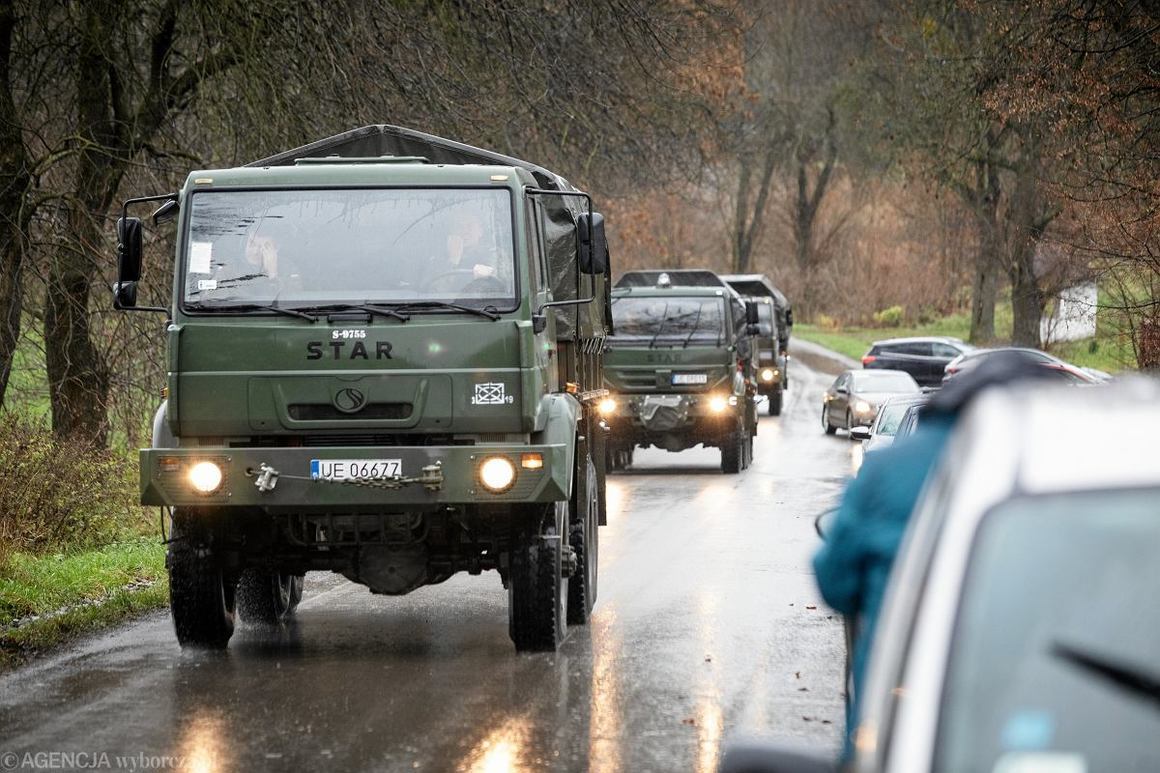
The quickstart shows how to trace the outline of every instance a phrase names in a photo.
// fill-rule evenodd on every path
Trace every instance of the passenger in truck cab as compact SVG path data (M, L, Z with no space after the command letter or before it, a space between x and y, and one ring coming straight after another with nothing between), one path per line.
M248 294L255 296L268 294L275 297L284 290L302 288L302 278L295 267L281 254L278 242L271 236L251 232L246 239L244 255L246 262L253 270L251 277L245 284Z

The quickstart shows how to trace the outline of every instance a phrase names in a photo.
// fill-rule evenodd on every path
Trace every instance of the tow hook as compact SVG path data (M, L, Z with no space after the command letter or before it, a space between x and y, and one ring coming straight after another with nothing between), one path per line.
M266 493L274 490L277 484L280 472L263 462L260 466L259 471L255 483L260 492Z

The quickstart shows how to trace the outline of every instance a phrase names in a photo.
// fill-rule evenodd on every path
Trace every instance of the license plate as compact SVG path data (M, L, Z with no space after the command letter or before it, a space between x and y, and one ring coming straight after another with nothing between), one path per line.
M703 384L707 383L707 374L674 374L672 377L672 384L677 385L682 385Z
M401 475L401 459L312 459L310 465L311 478L315 480L339 481L346 480L369 480L389 478Z

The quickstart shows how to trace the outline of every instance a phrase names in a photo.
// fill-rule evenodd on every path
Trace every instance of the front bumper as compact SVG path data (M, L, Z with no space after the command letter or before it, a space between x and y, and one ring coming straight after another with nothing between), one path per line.
M303 511L366 507L385 508L467 504L491 504L559 501L569 497L572 459L567 446L552 444L493 445L461 446L211 448L147 449L140 450L141 500L142 505L260 507ZM423 477L423 469L438 465L440 484L408 483L395 488L311 479L311 460L400 460L403 478ZM494 494L480 483L479 466L485 458L501 455L514 462L516 478L508 490ZM194 491L188 480L189 469L199 461L212 461L222 468L223 479L219 488L209 495ZM536 470L521 467L521 455L540 453L544 465ZM276 471L273 487L262 491L258 485L263 467Z
M619 395L615 397L617 404L615 410L601 415L609 427L613 439L621 441L641 440L664 435L676 435L710 439L728 433L735 425L740 409L739 405L728 403L723 410L712 410L710 403L713 395L703 394ZM663 400L672 403L658 411L652 401Z

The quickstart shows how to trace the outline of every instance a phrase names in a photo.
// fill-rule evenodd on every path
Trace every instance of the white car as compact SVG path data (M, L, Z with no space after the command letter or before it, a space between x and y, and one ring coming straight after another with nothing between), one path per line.
M891 578L871 656L851 770L869 772L985 771L997 773L1160 771L1160 521L1160 463L1155 449L1160 427L1160 381L1135 379L1083 391L1055 385L1034 390L997 389L980 396L960 421L915 510ZM727 750L722 771L801 773L835 768L819 756L749 745Z

